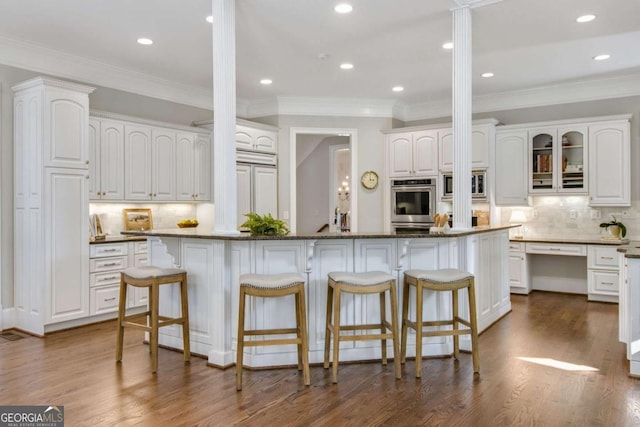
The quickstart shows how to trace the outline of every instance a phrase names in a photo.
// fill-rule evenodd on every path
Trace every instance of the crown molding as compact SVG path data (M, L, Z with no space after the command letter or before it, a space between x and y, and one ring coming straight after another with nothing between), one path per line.
M47 86L74 91L86 94L92 93L95 89L94 87L73 83L66 81L43 77L36 77L13 86L12 89L15 92L42 86Z
M15 67L64 78L116 89L177 103L189 105L210 110L213 104L213 95L211 89L181 84L142 73L115 66L95 60L44 47L30 42L20 41L0 36L0 63Z
M130 122L135 124L152 126L157 127L161 127L190 132L196 132L208 135L210 134L209 130L197 126L194 122L193 126L188 126L172 123L148 119L132 116L98 110L90 109L90 117L98 119L106 119Z
M317 116L338 116L361 117L393 117L396 100L374 99L321 98L313 97L278 97L276 102L261 102L255 110L251 106L249 118L270 115L294 115ZM261 115L255 115L258 111Z
M473 96L473 113L489 112L564 104L578 102L584 102L640 95L640 73L598 79L588 80L492 94ZM400 120L409 121L445 117L450 117L452 113L451 99L444 99L418 104L410 105L407 112Z

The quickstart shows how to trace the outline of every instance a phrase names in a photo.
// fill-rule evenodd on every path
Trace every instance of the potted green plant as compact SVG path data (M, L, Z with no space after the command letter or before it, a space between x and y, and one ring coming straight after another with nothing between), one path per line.
M600 227L608 230L612 237L617 238L625 238L627 231L625 225L617 220L615 216L611 214L612 220L608 222L604 222L600 224Z
M267 214L262 216L256 213L251 212L244 215L248 218L241 226L243 228L247 228L252 235L274 235L272 236L287 235L290 231L285 222L276 218L273 218L271 214Z

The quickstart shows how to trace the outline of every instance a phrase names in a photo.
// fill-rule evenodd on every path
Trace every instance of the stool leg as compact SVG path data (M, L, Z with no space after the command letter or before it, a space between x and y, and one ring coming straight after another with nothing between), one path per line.
M385 324L386 320L386 304L385 291L379 294L380 304L380 328L381 334L386 334L386 328ZM387 342L386 338L381 338L381 348L382 364L387 366Z
M124 328L123 323L125 314L126 306L126 302L127 286L125 282L124 283L124 278L121 273L119 296L117 330L116 362L122 361L123 349Z
M300 338L302 343L301 348L302 355L303 375L305 385L310 385L309 359L308 358L308 338L306 320L306 304L305 299L304 284L300 284L300 290L296 297L300 301L298 302L299 310L299 320L300 318L299 328Z
M333 328L331 321L333 302L333 287L330 283L327 289L326 319L325 338L324 361L324 368L327 369L329 368L329 363L330 345L332 336Z
M153 373L157 372L158 360L158 335L159 313L159 286L156 280L149 288L151 308L151 312L150 346L152 370Z
M334 289L334 300L333 304L334 306L333 310L334 314L333 325L333 349L332 372L332 382L337 384L337 380L339 357L340 319L341 303L341 290L338 284L336 289Z
M188 303L187 278L186 273L183 279L180 284L181 296L182 329L183 337L184 362L190 362L190 328L189 324Z
M459 329L459 324L458 320L459 316L459 310L458 293L459 291L455 289L451 291L452 297L452 315L453 323L452 327L455 332ZM456 360L459 358L459 335L453 335L453 355Z
M300 297L300 291L298 286L298 289L294 295L295 305L296 328L297 330L296 335L298 340L297 347L297 352L298 364L297 368L299 372L303 370L302 355L302 338L301 321L302 323L301 315L300 300L299 295Z
M476 302L474 286L474 280L475 279L471 278L468 290L469 303L469 307L471 330L472 352L473 363L474 373L479 373L479 355L478 336L477 327L476 306Z
M415 362L416 368L416 379L421 377L422 348L423 328L423 288L419 280L416 285L416 317L415 322L416 326L415 330L416 334Z
M241 285L239 299L238 324L236 366L236 387L237 391L242 390L242 374L243 362L244 340L245 304L245 289Z
M396 283L395 280L391 282L390 292L391 314L391 325L393 340L392 338L393 343L394 361L395 375L397 379L401 379L401 367L399 353L399 343L397 303Z
M402 315L401 326L402 330L401 337L401 363L405 364L406 358L407 334L408 333L407 326L408 315L409 297L409 285L405 277L403 280L403 290L402 311Z

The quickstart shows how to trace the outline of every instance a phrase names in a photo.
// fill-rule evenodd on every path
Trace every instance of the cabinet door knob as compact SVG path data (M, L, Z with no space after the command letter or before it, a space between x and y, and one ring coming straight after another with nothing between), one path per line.
M153 194L151 193L147 194L150 196L148 197L152 197Z
M87 165L91 163L90 162L89 160L85 160L87 161L85 162Z
M153 193L153 197L156 197L158 195L155 193Z
M88 179L90 178L89 175L86 175L85 178Z

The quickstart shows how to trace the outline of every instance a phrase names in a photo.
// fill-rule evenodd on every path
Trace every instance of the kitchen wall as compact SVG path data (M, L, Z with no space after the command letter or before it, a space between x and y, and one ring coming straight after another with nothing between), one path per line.
M176 228L176 223L183 219L197 218L197 204L180 204L176 203L158 204L131 204L109 203L90 203L90 214L98 214L104 233L108 235L119 235L124 230L123 209L136 208L146 208L151 209L151 213L153 228L163 229L170 228Z
M279 127L279 147L278 151L279 173L279 217L284 218L284 212L291 212L291 198L289 192L289 185L291 177L295 175L295 171L290 171L290 128L295 127L328 128L351 128L357 130L357 152L352 152L357 158L358 171L352 171L354 182L353 191L357 191L358 203L358 232L369 232L380 231L384 229L382 214L384 208L383 203L383 192L381 186L373 190L369 191L362 188L358 181L362 173L367 170L375 170L382 177L385 165L383 137L380 131L384 129L390 129L392 125L392 118L336 117L324 116L318 117L282 115L275 120L272 116L259 119L251 119Z

